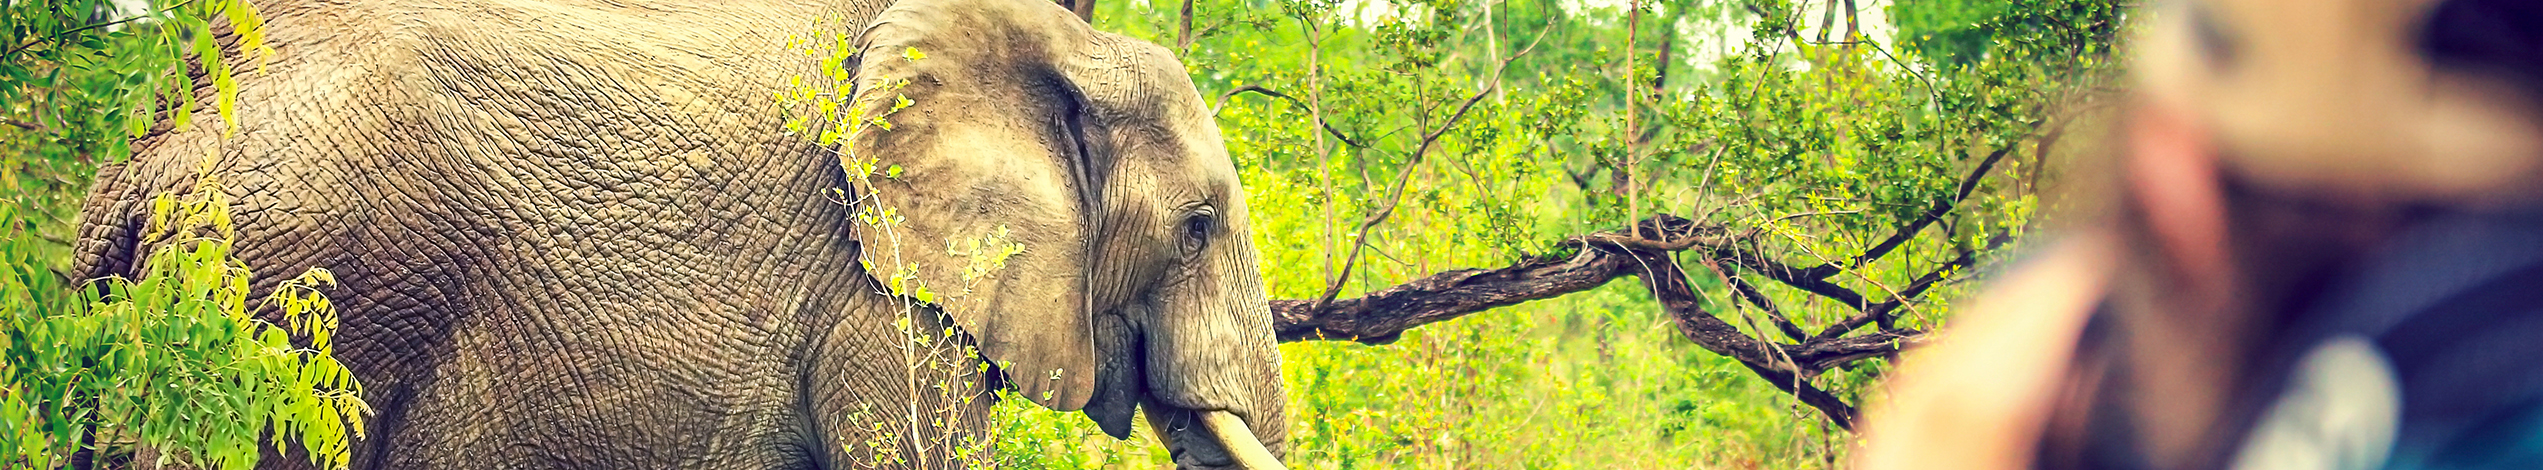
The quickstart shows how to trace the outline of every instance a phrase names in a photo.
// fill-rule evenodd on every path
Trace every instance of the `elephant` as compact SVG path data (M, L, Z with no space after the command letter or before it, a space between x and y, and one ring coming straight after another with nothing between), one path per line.
M104 169L84 208L74 270L91 278L135 272L153 199L216 177L235 208L237 254L252 266L260 291L312 266L331 270L339 284L329 292L342 318L333 353L363 381L371 413L351 453L353 468L899 468L976 466L999 388L1055 411L1078 411L1115 439L1127 437L1140 410L1180 467L1278 466L1287 435L1285 392L1238 172L1196 87L1167 48L1094 29L1062 7L1038 0L766 1L705 2L486 0L261 1L271 62L237 79L236 131L161 132L136 141L133 159ZM803 72L852 76L849 106L887 122L831 146L789 133L775 96ZM834 68L791 48L816 18L834 18L858 54ZM293 468L269 449L264 468Z

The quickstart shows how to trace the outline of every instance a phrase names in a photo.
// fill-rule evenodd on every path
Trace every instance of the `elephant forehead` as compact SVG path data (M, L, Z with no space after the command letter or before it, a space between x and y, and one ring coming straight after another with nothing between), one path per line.
M1090 38L1086 47L1064 65L1067 74L1073 76L1093 114L1113 120L1149 122L1166 122L1206 116L1207 111L1186 71L1170 50L1138 39L1107 32L1097 32Z
M1211 196L1234 189L1236 175L1233 163L1226 154L1214 120L1177 61L1162 47L1109 33L1098 33L1095 45L1083 60L1073 62L1067 71L1081 92L1083 111L1092 123L1086 138L1103 142L1097 152L1112 162L1109 180L1146 176L1154 178L1143 182L1159 190L1196 191ZM1107 181L1107 186L1118 186L1118 181Z

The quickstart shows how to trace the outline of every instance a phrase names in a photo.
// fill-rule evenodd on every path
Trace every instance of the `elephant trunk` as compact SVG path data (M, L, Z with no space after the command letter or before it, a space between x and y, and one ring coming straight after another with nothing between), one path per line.
M1180 466L1191 468L1279 468L1279 457L1286 449L1286 396L1267 298L1254 258L1250 237L1230 237L1231 246L1210 265L1221 282L1183 292L1200 297L1167 304L1200 309L1163 315L1166 321L1147 330L1150 343L1147 368L1150 397L1143 404L1152 428L1157 430Z

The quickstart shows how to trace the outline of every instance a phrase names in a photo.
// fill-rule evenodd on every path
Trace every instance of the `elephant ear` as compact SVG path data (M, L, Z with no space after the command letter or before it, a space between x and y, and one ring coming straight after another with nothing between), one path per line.
M917 0L900 2L876 17L860 37L850 121L862 129L850 131L843 157L858 197L860 223L853 231L868 272L894 294L935 305L978 342L981 355L997 364L1011 386L1033 402L1061 412L1083 408L1093 393L1096 378L1089 285L1091 189L1089 163L1076 130L1083 117L1077 87L1064 70L1083 70L1094 58L1081 51L1091 43L1092 29L1050 2L1027 0Z

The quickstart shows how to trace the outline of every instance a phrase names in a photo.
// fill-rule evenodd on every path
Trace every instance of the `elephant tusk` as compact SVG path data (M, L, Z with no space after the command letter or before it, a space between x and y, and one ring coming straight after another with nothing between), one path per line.
M1242 419L1225 410L1213 410L1200 413L1201 420L1233 458L1239 467L1251 470L1285 470L1285 465L1263 445Z

